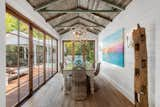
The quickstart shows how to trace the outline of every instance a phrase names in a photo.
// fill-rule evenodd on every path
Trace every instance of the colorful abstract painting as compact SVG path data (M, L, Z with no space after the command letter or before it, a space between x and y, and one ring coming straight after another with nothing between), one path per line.
M102 53L102 57L103 61L108 62L112 64L119 65L117 66L124 67L124 39L123 35L124 29L120 29L118 30L112 34L103 39L103 43L101 44L103 44Z

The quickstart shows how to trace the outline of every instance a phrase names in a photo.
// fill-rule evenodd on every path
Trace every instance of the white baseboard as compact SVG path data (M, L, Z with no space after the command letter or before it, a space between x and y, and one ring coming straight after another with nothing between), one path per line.
M105 74L103 73L100 74L105 77L115 88L119 91L128 99L130 100L128 101L131 101L134 105L135 102L133 97L127 90L122 87L115 81Z

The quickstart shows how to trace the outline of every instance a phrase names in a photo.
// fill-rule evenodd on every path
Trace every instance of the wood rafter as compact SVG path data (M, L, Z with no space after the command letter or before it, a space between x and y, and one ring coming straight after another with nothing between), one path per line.
M60 35L61 35L70 31L70 28L75 26L76 25L81 25L85 27L88 26L86 24L78 22L79 23L75 23L69 26L71 27L65 30L62 30L62 29L58 31L56 31L60 33ZM93 33L97 35L100 31L99 29L93 29L93 30L89 28L86 28L87 31ZM62 32L61 33L61 31L62 31Z
M63 32L59 33L61 35L70 31L70 29L66 29L68 30L64 30Z
M81 17L78 17L81 19L94 24L102 27L105 28L105 26L98 23L89 19Z
M122 7L117 5L110 2L108 1L110 0L101 0L104 1L106 3L107 3L108 6L115 8L122 11L126 9Z
M51 27L53 27L54 28L65 23L67 23L72 21L80 17L78 16L72 18L59 23Z
M83 10L79 9L73 10L52 10L42 9L44 10L40 10L40 12L49 13L107 13L105 12L109 13L107 12L112 13L118 13L121 11L117 10L89 10L91 9L87 10Z
M48 22L55 19L60 17L64 15L66 15L66 13L62 13L60 14L59 14L55 16L51 17L47 19L46 18L46 22Z
M59 0L51 0L45 3L43 3L35 7L36 12L37 11L41 11L39 10L44 9L47 7L52 3L57 1Z
M97 16L106 20L110 22L112 22L112 19L103 15L102 15L98 13L90 13L93 15ZM77 8L84 10L87 10L87 8L81 6Z
M105 26L98 23L89 19L78 16L77 16L75 17L74 17L70 19L64 21L53 26L52 27L54 28L65 23L67 23L79 18L86 21L98 26L102 26L101 27L105 28Z
M98 13L89 13L95 16L97 16L106 20L110 22L112 22L112 19L108 17ZM57 15L49 18L45 20L47 21L45 22L48 22L55 19L59 18L59 17L67 15L67 13L61 13ZM87 9L83 7L79 7L77 8L82 10L87 10ZM76 8L73 8L69 10L73 10L78 9Z

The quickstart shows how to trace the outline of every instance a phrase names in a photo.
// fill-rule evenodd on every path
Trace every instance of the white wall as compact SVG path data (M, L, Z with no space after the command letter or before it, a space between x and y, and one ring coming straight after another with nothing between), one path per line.
M155 74L156 84L155 82L156 88L156 95L155 93L156 97L155 95L156 101L155 99L156 103L156 107L160 107L160 76L159 78L160 74L160 41L159 43L160 38L159 33L160 35L160 17L158 21L157 20L156 29L156 36L157 34L156 39L156 48L155 46L156 52L155 51L156 55L156 59L155 57L156 61L156 70L155 68L156 72Z
M4 22L5 18L5 14L4 16L5 12L5 0L0 0L0 40L1 38L0 43L0 50L1 48L0 53L0 107L6 107L5 104L5 56L4 58L5 54L5 22L4 24L5 20Z
M160 62L160 41L159 43L160 38L159 33L160 35L160 14L159 9L160 11L160 5L159 7L160 1L158 0L133 0L126 9L126 10L122 12L115 18L113 22L112 22L100 33L99 38L99 45L100 47L101 45L102 41L105 36L110 34L121 28L125 28L124 36L125 44L125 66L126 67L122 68L103 62L102 65L102 72L101 73L120 91L131 101L134 103L134 53L133 48L128 48L127 46L126 37L129 36L132 40L132 33L133 29L135 29L138 22L141 26L146 28L147 41L148 55L148 78L149 78L148 82L149 88L148 86L149 94L149 103L150 107L155 107L155 100L157 105L156 107L160 107L160 83L158 83L160 73L159 68L160 70L160 66L158 66ZM102 60L101 47L99 49L99 60ZM157 78L155 78L155 75L157 75Z
M45 30L56 38L59 39L59 34L47 23L46 22L44 19L38 12L34 11L30 4L25 0L6 0L6 4L7 3L22 14L31 20L36 24Z
M95 40L95 61L99 60L98 59L98 35L92 34L94 33L87 32L85 37L86 37L87 40ZM61 51L60 49L61 53L60 60L62 63L62 57L63 59L62 54L62 41L65 40L73 40L73 34L71 30L70 32L68 32L60 36L61 37L60 41L61 39Z

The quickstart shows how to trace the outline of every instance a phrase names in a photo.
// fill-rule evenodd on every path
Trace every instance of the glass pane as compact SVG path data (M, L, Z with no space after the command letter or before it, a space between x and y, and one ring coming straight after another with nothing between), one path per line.
M34 46L34 65L33 69L34 67L33 72L33 88L35 89L39 87L40 85L44 83L44 64L43 66L44 58L44 53L43 55L44 51L44 34L41 32L35 29L33 31L33 36L34 44L33 42Z
M48 80L50 76L51 78L52 72L52 41L51 37L47 36L46 37L46 49L47 47L46 56L46 77Z
M29 32L29 26L23 22L21 20L20 23L20 30L19 35L20 33L19 41L20 39L19 50L19 57L20 67L19 71L20 83L20 100L23 100L29 93L29 64L28 66L29 60L28 61L29 53L29 34L28 36Z
M64 41L64 67L67 71L68 70L72 69L72 57L73 59L72 55L72 50L73 52L72 48L73 50L73 46L72 42L68 41Z
M33 74L33 90L37 89L39 85L39 64L40 60L38 56L39 56L39 51L38 53L39 47L40 42L39 44L39 37L38 39L39 33L39 31L35 29L33 29L33 36L34 44L33 42L34 46L33 45L34 50L33 53L34 51L34 59Z
M55 40L54 39L52 45L53 43L53 47L51 48L53 48L52 53L53 51L53 74L57 72L57 41Z
M6 21L5 19L6 23L6 103L7 107L10 107L18 103L18 77L17 79L18 75L17 69L18 63L18 52L17 54L18 48L18 38L17 33L18 35L17 31L18 27L18 19L7 13L6 14Z
M88 41L85 46L86 46L85 51L86 49L86 57L85 55L86 59L86 65L89 66L93 66L94 68L94 65L93 65L95 61L94 57L95 59L95 42L93 41Z
M74 42L74 64L78 65L76 64L82 64L83 62L82 49L82 43L80 42Z

